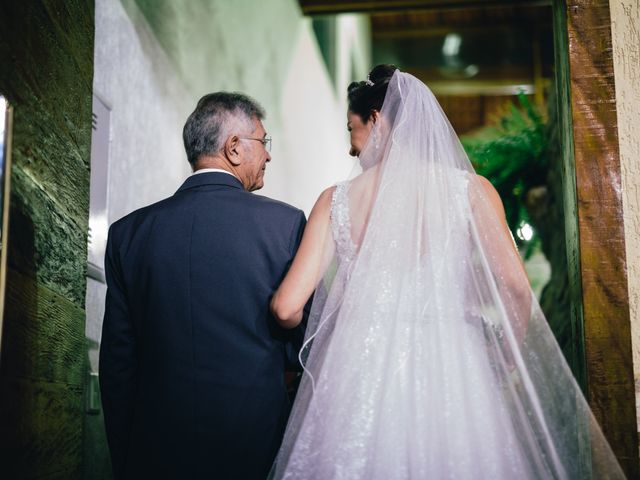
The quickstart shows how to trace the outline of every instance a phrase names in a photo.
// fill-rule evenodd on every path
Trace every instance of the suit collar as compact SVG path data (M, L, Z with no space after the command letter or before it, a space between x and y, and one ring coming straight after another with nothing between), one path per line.
M242 183L235 177L226 173L220 172L206 172L188 177L178 190L178 192L207 185L221 185L240 189L244 189Z

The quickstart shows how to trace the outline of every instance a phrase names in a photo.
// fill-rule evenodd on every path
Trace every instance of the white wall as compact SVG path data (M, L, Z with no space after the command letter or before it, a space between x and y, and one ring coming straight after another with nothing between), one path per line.
M172 194L190 170L182 152L181 126L192 107L190 94L172 66L170 60L158 44L141 15L130 17L118 0L97 0L94 60L94 92L111 108L107 200L107 215L109 224L135 209ZM106 289L104 284L89 277L87 287L87 314L86 337L99 344ZM97 371L97 348L89 351L92 370Z
M359 78L364 78L369 67L368 21L360 16L342 16L337 20L339 49L336 82L329 78L308 19L303 17L296 0L271 0L265 3L246 0L177 0L159 3L152 0L96 0L94 92L112 107L108 183L108 216L109 224L137 208L171 195L190 173L181 138L183 124L199 98L206 93L221 90L243 91L258 100L268 112L264 125L273 138L272 161L267 168L265 188L258 193L288 202L309 212L319 193L328 186L347 177L354 163L348 155L348 138L346 130L346 89L351 65L355 63ZM87 338L99 344L104 304L105 285L89 278L87 289ZM90 351L91 368L97 370L97 347Z
M624 222L631 325L637 414L640 423L640 3L636 0L610 0L617 117L618 117L618 132L622 177Z

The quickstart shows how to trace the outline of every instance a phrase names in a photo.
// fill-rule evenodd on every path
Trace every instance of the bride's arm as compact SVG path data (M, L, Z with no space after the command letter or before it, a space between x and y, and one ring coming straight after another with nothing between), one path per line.
M332 245L330 226L330 212L332 196L335 187L330 187L321 194L312 210L299 247L290 269L271 300L271 310L279 324L285 328L294 328L301 322L303 314L303 308L312 294L325 270L332 254L324 247Z
M531 289L525 269L506 221L504 208L498 193L490 182L486 178L477 175L472 181L473 185L470 191L471 204L483 251L490 268L494 277L500 298L507 309L512 329L518 343L522 341L525 335L531 311Z

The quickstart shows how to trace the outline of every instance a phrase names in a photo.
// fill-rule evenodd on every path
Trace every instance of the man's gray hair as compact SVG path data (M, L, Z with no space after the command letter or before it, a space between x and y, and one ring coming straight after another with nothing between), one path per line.
M253 119L263 120L265 114L264 109L254 100L246 95L234 92L217 92L206 95L200 99L194 111L188 118L183 129L183 140L188 160L193 166L201 155L213 155L219 152L229 135L236 134L250 134L253 130Z

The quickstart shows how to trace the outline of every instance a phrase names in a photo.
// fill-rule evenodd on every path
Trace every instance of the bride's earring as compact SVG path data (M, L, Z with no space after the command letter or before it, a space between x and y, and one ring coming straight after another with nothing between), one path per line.
M378 150L380 145L380 141L378 129L376 125L376 123L378 116L378 112L374 110L372 112L372 120L374 125L373 126L372 130L374 149Z
M375 150L376 148L376 151L379 147L379 141L377 129L374 127L372 132L373 138L372 138Z

